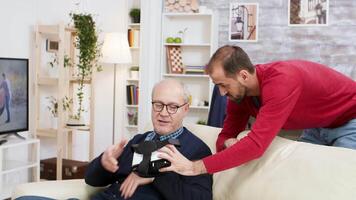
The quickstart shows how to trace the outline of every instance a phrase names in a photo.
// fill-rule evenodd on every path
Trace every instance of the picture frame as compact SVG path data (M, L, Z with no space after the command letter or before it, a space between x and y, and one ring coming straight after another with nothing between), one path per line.
M183 74L184 72L184 67L182 59L182 53L181 46L177 46L176 45L172 46L168 46L166 47L167 55L167 59L168 73L173 74Z
M301 0L289 0L288 3L288 26L328 26L329 4L329 0L307 0L309 1Z
M259 3L240 3L236 2L234 3L230 3L229 26L229 41L234 42L234 41L245 42L258 42L258 29Z
M56 53L58 51L59 47L59 41L48 39L46 41L46 50L47 52Z

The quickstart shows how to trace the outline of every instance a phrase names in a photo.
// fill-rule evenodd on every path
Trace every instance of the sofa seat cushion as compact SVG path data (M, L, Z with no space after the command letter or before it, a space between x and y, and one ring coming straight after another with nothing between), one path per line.
M319 200L336 199L351 200L355 200L356 194L356 151L350 149L317 145L289 140L277 136L262 157L240 166L226 171L214 174L214 179L213 194L215 200L287 200L304 200L308 199Z

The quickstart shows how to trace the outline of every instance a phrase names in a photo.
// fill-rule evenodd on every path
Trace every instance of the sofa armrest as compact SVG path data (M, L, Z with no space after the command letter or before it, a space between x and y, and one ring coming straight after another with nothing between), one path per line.
M12 199L14 199L21 196L30 195L40 196L58 199L76 198L81 199L89 199L90 196L103 188L98 187L94 187L90 186L85 183L84 179L76 179L74 180L69 180L51 181L35 182L22 184L17 186L14 191L12 195Z

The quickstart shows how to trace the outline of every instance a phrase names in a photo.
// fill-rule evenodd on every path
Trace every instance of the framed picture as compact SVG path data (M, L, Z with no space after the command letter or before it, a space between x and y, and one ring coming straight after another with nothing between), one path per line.
M229 41L237 41L256 42L258 39L258 4L256 3L231 3L230 6L229 29Z
M329 0L289 0L288 9L288 25L291 26L327 26L328 24L329 2Z
M184 68L182 60L182 57L181 46L168 46L166 47L167 51L167 56L168 72L170 73L177 74L181 74L184 72Z
M48 52L52 52L54 53L58 51L59 46L59 42L54 40L47 39L46 42L46 51Z

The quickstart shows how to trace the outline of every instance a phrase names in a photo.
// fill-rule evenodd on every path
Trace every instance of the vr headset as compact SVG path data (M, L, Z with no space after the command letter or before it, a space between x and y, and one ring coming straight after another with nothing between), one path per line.
M168 144L170 144L174 145L179 148L180 144L180 143L178 139L168 139L170 140L160 141L143 141L137 144L134 144L131 146L134 152L134 154L132 164L132 170L137 173L140 177L155 177L159 175L160 174L159 169L170 166L171 163L168 160L159 158L157 150L163 147Z

